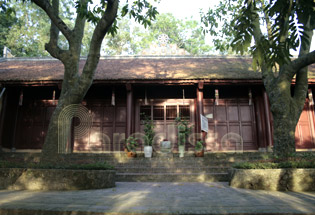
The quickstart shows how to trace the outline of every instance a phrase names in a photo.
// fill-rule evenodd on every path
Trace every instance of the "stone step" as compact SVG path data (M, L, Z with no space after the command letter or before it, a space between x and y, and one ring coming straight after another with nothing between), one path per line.
M211 167L222 168L226 167L226 168L230 167L235 163L231 162L133 162L123 163L109 162L109 164L117 168L135 168L133 167L142 168L188 168L186 167L195 168L204 168Z
M184 167L180 168L176 167L175 168L155 167L154 168L148 167L116 167L117 173L227 173L229 169L228 167Z
M229 177L228 173L191 173L187 174L183 173L117 173L116 176L116 181L119 182L219 182L217 181L223 182L227 182Z

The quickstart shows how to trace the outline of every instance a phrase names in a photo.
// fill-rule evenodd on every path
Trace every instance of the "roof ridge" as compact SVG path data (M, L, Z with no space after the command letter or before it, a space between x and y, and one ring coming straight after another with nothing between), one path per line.
M197 56L191 55L184 55L186 56L178 55L167 55L163 56L157 55L128 55L124 56L118 55L116 56L102 56L101 55L100 60L114 59L163 59L218 59L222 58L229 59L251 59L251 57L249 56L227 55L195 55ZM11 61L45 61L49 60L53 61L57 61L59 60L52 57L46 56L48 57L24 57L4 58L0 58L0 62ZM79 59L84 60L88 59L86 58L88 57L82 57Z

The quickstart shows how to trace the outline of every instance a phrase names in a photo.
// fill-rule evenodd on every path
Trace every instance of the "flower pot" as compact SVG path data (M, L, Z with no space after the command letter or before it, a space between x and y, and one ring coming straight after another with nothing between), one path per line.
M184 157L185 150L185 146L183 145L179 145L181 146L178 146L179 153L179 157Z
M153 146L144 146L144 156L147 158L151 158L152 156L152 150L153 152L152 147Z
M195 157L204 157L204 150L200 151L195 151Z
M172 145L170 141L164 140L160 143L160 148L162 153L170 153L172 149Z
M137 156L136 152L129 151L131 152L127 152L127 157L136 157Z
M128 150L126 147L124 150L126 153L128 158L129 157L136 157L137 156L136 152L128 151Z

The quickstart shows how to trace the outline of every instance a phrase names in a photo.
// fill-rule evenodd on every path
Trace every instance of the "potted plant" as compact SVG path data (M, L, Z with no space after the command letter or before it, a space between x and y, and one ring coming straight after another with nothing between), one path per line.
M200 140L196 142L195 147L195 157L203 157L204 155L204 148L203 141Z
M190 134L191 130L191 127L187 124L190 123L186 120L181 118L182 117L178 117L175 119L176 125L177 123L178 133L178 143L179 157L184 157L185 149L186 137Z
M126 141L126 145L125 150L127 154L128 157L136 157L137 155L136 153L136 149L138 145L137 138L130 136Z
M155 136L154 130L154 126L153 122L149 117L145 115L144 118L143 122L144 124L144 131L145 135L144 142L144 155L146 158L150 158L152 157L153 147L152 149L154 134Z

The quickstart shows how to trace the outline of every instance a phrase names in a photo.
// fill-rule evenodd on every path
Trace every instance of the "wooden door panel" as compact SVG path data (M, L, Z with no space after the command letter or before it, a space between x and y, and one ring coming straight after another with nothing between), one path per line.
M242 126L242 138L244 142L253 142L253 133L252 126L250 125L246 126Z
M243 122L251 122L252 120L251 111L250 106L240 106L241 120Z
M236 106L228 106L228 113L229 121L237 121L237 122L239 121L238 112L238 107Z
M226 110L225 106L217 106L215 110L216 114L215 115L217 116L215 116L218 121L226 121L227 119L226 114Z
M241 135L240 128L240 126L238 125L230 125L229 128L229 132L232 132L236 134Z
M218 125L217 128L217 143L220 143L224 135L226 135L228 133L228 129L226 125Z
M299 149L306 149L315 148L314 137L314 126L313 113L314 115L313 109L314 108L309 105L308 98L306 101L302 112L298 123L296 127L295 138L296 144L296 148Z
M104 107L104 114L103 121L106 122L113 122L114 120L114 107Z
M116 118L116 122L126 122L126 107L116 107L116 114L115 112Z
M233 135L233 137L227 135L233 133L241 136L244 144L247 143L246 149L249 150L257 149L255 134L254 122L255 120L253 112L253 106L248 106L248 100L244 99L220 99L220 105L216 106L212 100L205 100L205 107L204 105L205 115L210 114L214 111L213 119L209 119L209 133L207 134L206 141L207 151L210 147L213 151L220 150L241 150L240 143L240 137ZM222 145L221 141L228 141ZM215 130L214 134L211 130ZM233 140L236 138L238 141Z
M102 107L86 107L90 110L90 114L91 113L93 118L93 122L101 122L102 120Z

